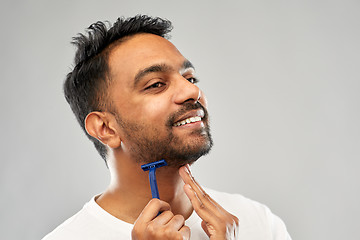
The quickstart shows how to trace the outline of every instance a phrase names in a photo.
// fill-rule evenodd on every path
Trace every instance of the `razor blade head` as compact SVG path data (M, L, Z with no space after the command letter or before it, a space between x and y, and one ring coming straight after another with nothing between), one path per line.
M167 164L165 160L163 159L155 162L154 162L142 165L141 168L144 170L142 171L147 171L153 169L159 168L160 167L167 166Z

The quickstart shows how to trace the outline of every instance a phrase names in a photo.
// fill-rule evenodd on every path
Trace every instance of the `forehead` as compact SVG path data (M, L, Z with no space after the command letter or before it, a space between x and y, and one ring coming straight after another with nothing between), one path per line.
M109 59L109 64L111 76L116 79L123 80L133 80L139 70L149 67L156 64L165 64L174 69L180 70L184 63L185 59L175 46L167 40L159 36L151 34L138 34L133 36L121 43L110 52Z

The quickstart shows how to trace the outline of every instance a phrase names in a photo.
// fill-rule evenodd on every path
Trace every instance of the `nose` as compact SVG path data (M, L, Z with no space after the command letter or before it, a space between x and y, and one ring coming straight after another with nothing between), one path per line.
M195 104L196 103L200 100L201 96L201 91L198 86L190 82L185 78L181 76L181 78L178 78L176 86L176 90L174 96L174 102L177 104L182 104L186 102L191 102Z

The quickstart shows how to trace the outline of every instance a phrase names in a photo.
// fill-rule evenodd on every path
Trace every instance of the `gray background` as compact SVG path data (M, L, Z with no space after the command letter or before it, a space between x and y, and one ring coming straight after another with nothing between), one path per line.
M299 1L282 0L210 1L43 1L1 1L0 13L1 27L0 59L1 63L1 112L0 225L1 239L39 239L81 208L83 204L106 187L109 179L107 169L90 142L84 136L62 95L62 83L67 72L71 69L74 49L69 43L72 37L97 20L109 20L113 23L119 15L131 16L140 13L171 19L175 27L172 40L182 53L195 64L201 81L200 86L206 93L209 101L215 147L210 155L201 159L194 167L194 173L203 185L228 192L237 192L266 204L285 221L293 239L359 239L360 191L359 171L360 149L359 107L360 5L359 0Z

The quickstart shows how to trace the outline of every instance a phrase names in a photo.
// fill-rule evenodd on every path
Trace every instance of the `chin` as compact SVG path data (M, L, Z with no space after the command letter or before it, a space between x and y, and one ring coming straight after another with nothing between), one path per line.
M167 157L162 158L167 162L167 163L169 167L179 168L187 164L192 164L198 160L201 157L208 154L209 153L211 149L213 144L212 141L210 141L207 143L199 149L199 148L195 149L191 149L187 148L188 149L181 149L184 151L180 151L174 152L170 155Z

